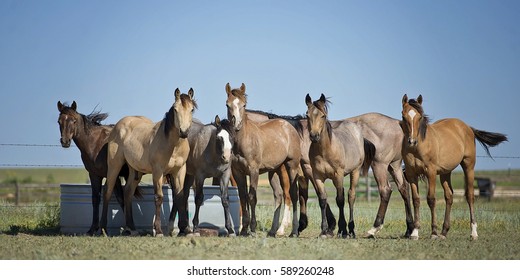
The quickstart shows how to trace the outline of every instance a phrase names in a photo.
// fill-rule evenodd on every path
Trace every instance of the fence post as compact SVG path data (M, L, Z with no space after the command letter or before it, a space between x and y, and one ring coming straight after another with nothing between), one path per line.
M15 186L15 205L18 206L19 206L20 200L20 188L17 180L14 182Z

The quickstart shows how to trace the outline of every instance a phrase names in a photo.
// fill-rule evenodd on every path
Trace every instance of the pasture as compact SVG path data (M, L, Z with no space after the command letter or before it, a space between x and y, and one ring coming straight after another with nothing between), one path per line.
M476 198L476 215L480 238L476 241L469 241L469 211L466 203L461 195L455 196L452 212L452 226L447 240L430 240L430 214L425 198L425 188L421 185L421 226L420 239L416 241L400 238L406 228L404 220L404 207L395 187L390 203L383 230L378 234L376 239L362 239L362 234L371 228L378 204L380 199L374 197L370 203L359 194L355 207L355 216L357 239L330 238L326 239L317 238L320 232L320 220L319 207L315 199L309 199L309 227L297 238L280 237L276 238L266 237L271 225L273 206L271 189L262 185L259 189L258 222L257 236L251 237L224 238L220 237L172 237L154 238L150 236L136 237L110 237L64 236L59 233L59 201L43 203L33 201L21 207L14 207L12 203L6 200L0 201L0 243L1 259L39 260L44 259L82 260L113 259L117 260L170 259L210 260L217 259L255 260L299 259L310 260L442 260L446 259L467 260L497 260L520 259L520 202L519 198L496 197L490 200ZM516 189L514 182L502 185L501 181L515 181L518 176L506 176L508 172L491 172L486 174L498 181L499 188ZM437 198L438 204L437 213L440 221L444 214L442 194L438 193ZM329 201L336 216L338 212L334 202L335 192L328 188Z

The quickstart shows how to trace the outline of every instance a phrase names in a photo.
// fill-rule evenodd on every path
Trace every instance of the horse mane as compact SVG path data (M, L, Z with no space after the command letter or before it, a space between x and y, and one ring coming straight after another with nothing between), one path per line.
M429 116L425 114L422 105L415 99L409 99L408 104L418 111L418 112L422 117L419 126L419 132L420 138L424 140L426 136L427 127L430 121Z
M296 129L300 136L303 135L303 127L301 123L300 124L300 120L305 119L307 119L307 117L299 114L299 115L294 116L280 115L259 110L254 110L246 109L246 112L248 112L260 114L266 116L270 119L283 119L287 121Z
M169 111L165 113L165 115L163 119L164 125L164 131L165 135L168 135L171 130L175 127L174 121L175 113L174 106L172 105L169 110ZM197 102L193 99L192 99L186 94L181 94L180 96L180 100L183 107L186 107L190 102L192 103L194 108L197 109L198 107Z
M247 94L242 91L241 89L236 88L231 90L231 94L237 98L242 102L245 104L247 104Z
M78 114L82 120L84 124L84 128L86 133L88 133L92 127L102 126L101 122L106 119L109 115L108 113L102 113L99 111L95 111L95 107L92 112L90 114L86 115L80 113L75 110L72 109L68 103L63 103L64 107L61 113L66 114ZM112 125L107 125L110 126L114 126Z
M331 102L328 97L323 100L321 100L321 98L313 102L313 105L319 110L323 112L326 116L328 116L328 108L331 103ZM326 124L326 129L330 140L331 138L332 140L332 126L330 122L327 117ZM323 98L323 93L322 96Z

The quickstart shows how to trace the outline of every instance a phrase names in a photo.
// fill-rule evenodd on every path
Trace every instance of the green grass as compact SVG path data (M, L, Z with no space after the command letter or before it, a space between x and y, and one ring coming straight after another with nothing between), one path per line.
M331 259L380 259L384 260L403 259L413 260L418 259L468 259L472 260L493 259L520 259L520 236L518 232L520 228L520 201L513 199L493 199L489 201L477 199L476 203L479 237L478 241L469 241L469 215L466 203L461 199L456 199L451 217L452 227L446 240L429 240L430 226L430 214L426 202L422 201L421 209L422 225L420 240L416 241L400 238L405 228L403 206L399 199L393 198L387 213L385 226L375 239L348 239L334 238L324 239L318 238L320 217L317 204L311 203L309 207L309 228L298 238L279 237L274 239L265 237L272 221L272 205L260 205L258 211L258 231L255 237L224 238L220 237L172 237L156 238L148 236L140 237L108 237L64 236L59 234L59 207L51 204L37 204L30 207L14 207L4 202L0 208L0 250L2 259L197 259L314 259L318 260ZM359 237L371 227L378 206L378 202L357 201L355 211L356 231ZM441 227L444 210L443 203L439 200L437 212L439 219L437 224ZM332 210L337 214L337 208Z

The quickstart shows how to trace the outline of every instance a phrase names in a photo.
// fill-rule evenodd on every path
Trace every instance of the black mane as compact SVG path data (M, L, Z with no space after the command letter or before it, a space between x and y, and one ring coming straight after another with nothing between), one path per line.
M307 117L302 115L291 116L283 115L279 115L259 110L253 110L247 109L246 112L248 112L260 114L266 116L270 119L283 119L289 122L297 131L301 136L303 133L303 127L300 121L300 120L305 119L307 119Z

